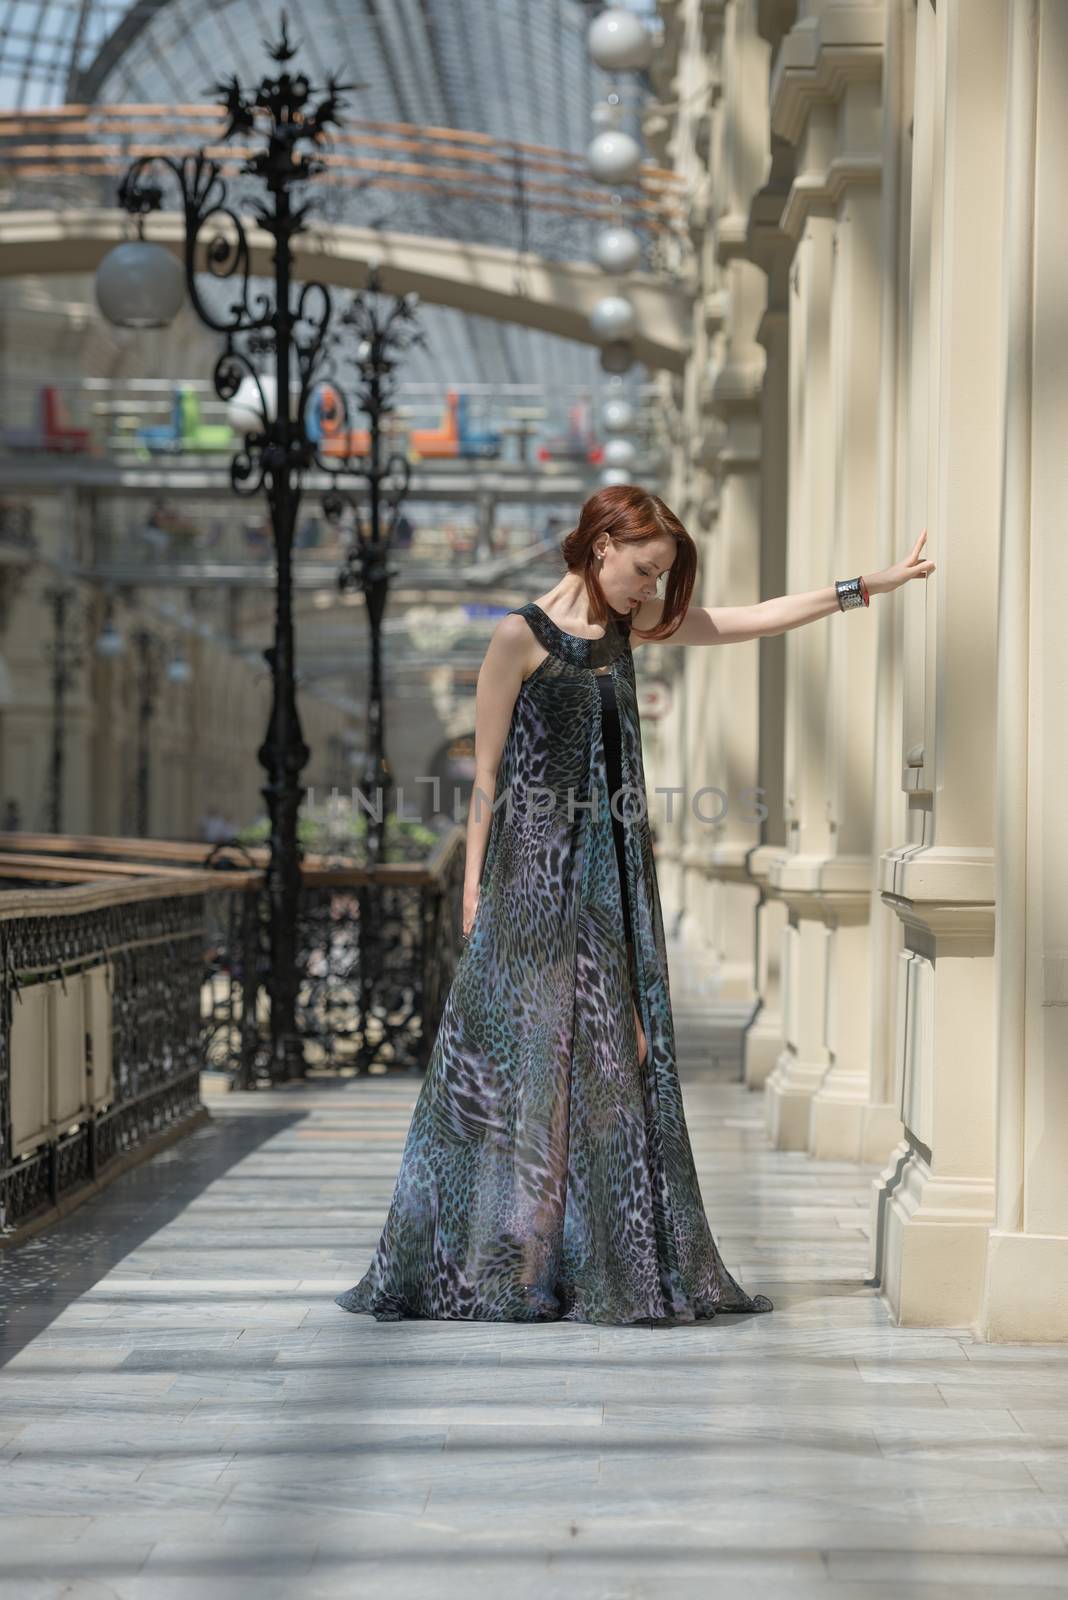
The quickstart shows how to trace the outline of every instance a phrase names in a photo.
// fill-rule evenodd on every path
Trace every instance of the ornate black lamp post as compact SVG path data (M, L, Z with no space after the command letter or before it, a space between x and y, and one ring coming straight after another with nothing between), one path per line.
M148 838L150 830L150 790L151 728L158 696L161 675L160 642L147 628L138 628L132 636L137 662L138 720L138 751L135 793L136 799L135 827L138 837Z
M346 504L352 512L355 540L337 580L341 593L363 592L370 626L370 643L367 756L361 782L368 804L367 864L379 865L385 858L385 828L394 782L385 749L381 632L390 581L398 570L389 565L389 554L402 503L410 482L410 464L406 453L383 449L383 420L395 407L398 361L412 346L425 345L425 336L416 324L416 295L383 296L377 268L373 266L366 289L356 295L340 321L356 333L357 408L368 420L367 454L348 458L348 468L367 483L367 516L355 494L335 489L324 499L325 514L336 521Z
M46 588L43 597L51 604L53 623L53 638L46 647L52 666L52 741L49 792L49 831L57 834L63 832L65 748L65 705L67 694L84 659L84 641L77 633L75 620L71 615L72 604L77 600L77 591L69 586L55 585Z
M283 11L279 41L269 52L282 70L247 91L233 78L215 87L230 118L222 139L248 142L262 133L265 143L246 160L241 173L263 181L268 196L252 205L255 221L275 242L273 295L251 291L251 248L241 216L230 202L219 164L201 152L187 157L147 156L133 162L119 189L120 204L139 219L162 207L163 190L152 174L162 166L177 180L185 216L184 285L200 321L224 337L224 349L215 366L214 383L220 399L232 399L245 375L251 375L259 392L263 429L249 433L231 465L231 483L238 494L267 494L276 554L276 598L273 645L264 652L273 676L273 703L266 735L257 755L268 776L263 790L271 825L267 891L270 905L271 1037L269 1071L272 1079L302 1076L304 1060L296 1022L300 851L296 825L304 790L299 779L310 753L303 737L296 701L292 596L292 547L304 471L314 462L336 477L339 463L322 460L308 437L304 420L311 392L328 365L332 303L328 288L314 281L294 289L291 241L303 229L309 206L295 203L295 191L323 169L324 163L306 150L320 150L329 126L339 124L340 95L353 86L329 78L324 90L314 90L305 76L287 69L293 56ZM206 272L233 285L234 299L221 315L199 293L196 274L202 242ZM252 358L273 357L275 397L271 398ZM145 266L156 246L129 244L112 253L142 251ZM100 285L97 296L114 304L116 284ZM153 325L141 297L139 326ZM173 316L173 285L161 284L161 300L170 293ZM291 377L299 380L299 394L291 396ZM136 277L136 256L125 267Z

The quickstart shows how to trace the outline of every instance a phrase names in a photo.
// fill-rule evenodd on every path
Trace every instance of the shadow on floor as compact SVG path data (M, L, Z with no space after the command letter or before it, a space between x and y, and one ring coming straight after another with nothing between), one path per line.
M131 1252L178 1216L203 1190L267 1141L303 1119L305 1112L267 1111L217 1117L143 1164L117 1177L111 1185L65 1218L17 1246L0 1253L0 1368Z

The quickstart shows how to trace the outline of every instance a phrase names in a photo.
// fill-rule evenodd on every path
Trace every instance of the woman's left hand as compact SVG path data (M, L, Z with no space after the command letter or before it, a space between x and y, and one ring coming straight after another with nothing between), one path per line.
M935 563L929 560L921 559L920 552L927 537L927 532L925 528L906 559L880 572L867 582L870 593L884 593L891 592L913 578L925 578L935 570Z

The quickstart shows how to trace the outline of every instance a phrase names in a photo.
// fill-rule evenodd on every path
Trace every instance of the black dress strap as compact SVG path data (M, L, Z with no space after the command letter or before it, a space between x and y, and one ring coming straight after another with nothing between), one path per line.
M539 641L548 652L576 667L599 668L610 664L626 651L629 631L629 620L614 618L603 636L591 639L572 634L562 629L533 601L512 610L524 617Z

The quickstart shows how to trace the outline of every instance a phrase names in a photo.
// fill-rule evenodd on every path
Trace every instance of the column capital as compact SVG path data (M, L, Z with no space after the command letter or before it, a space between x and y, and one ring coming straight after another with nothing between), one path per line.
M883 852L879 864L879 887L884 899L894 904L930 902L953 903L961 906L994 904L995 896L995 863L993 850L985 847L934 845L917 850L914 846L904 845Z
M881 156L874 154L869 156L835 157L821 170L811 170L795 178L782 218L784 230L795 240L801 235L806 219L810 214L833 216L838 203L849 188L857 185L876 186L880 183L882 170Z
M762 393L765 365L763 359L759 362L730 362L723 364L710 373L703 388L704 405L710 412L728 422L737 417L759 412Z
M859 0L855 4L835 6L799 22L783 38L773 65L770 92L772 130L795 145L801 140L813 105L822 102L837 103L852 84L880 82L885 34L884 7L875 0Z
M881 895L882 902L893 910L910 934L914 945L921 949L931 941L937 941L938 951L944 956L950 953L984 956L992 955L995 929L995 905L993 901L985 904L968 904L930 901L916 902L900 899L883 891Z
M792 895L828 899L841 896L846 899L871 896L872 862L868 856L829 855L812 852L794 852L786 850L769 864L768 879L769 887L785 898Z

